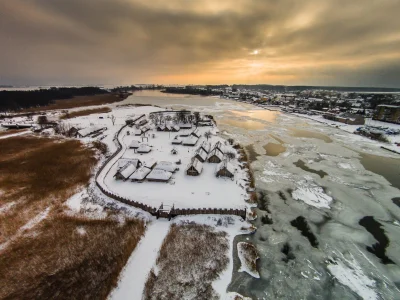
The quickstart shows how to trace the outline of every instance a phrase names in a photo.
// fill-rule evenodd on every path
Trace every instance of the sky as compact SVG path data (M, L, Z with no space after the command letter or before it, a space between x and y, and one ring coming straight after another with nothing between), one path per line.
M400 0L167 0L0 0L0 84L25 85L56 85L117 84L149 83L170 84L248 84L319 85L400 87Z

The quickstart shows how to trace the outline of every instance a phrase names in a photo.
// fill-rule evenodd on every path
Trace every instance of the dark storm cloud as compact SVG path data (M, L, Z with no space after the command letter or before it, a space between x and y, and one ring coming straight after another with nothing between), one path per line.
M351 2L343 0L308 1L278 0L199 1L191 0L154 1L126 0L52 0L12 1L0 0L0 37L2 41L0 60L0 83L122 83L155 81L191 83L200 79L206 83L242 81L279 83L314 84L328 79L334 84L345 85L352 81L358 85L400 85L398 81L399 67L400 30L400 22L397 13L400 9L400 0L356 0ZM359 80L353 81L355 73Z

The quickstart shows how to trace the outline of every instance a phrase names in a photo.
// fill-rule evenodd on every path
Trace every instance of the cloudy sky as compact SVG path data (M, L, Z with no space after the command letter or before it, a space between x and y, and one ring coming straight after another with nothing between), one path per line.
M185 84L252 83L400 87L400 0L166 0L0 0L0 84L120 84L143 83Z

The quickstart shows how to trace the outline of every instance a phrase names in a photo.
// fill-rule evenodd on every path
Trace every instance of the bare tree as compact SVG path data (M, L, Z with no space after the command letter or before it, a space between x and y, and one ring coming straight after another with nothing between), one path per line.
M205 132L204 136L208 139L207 140L212 136L212 133L209 131Z
M194 112L193 115L194 115L195 125L198 126L198 122L200 121L200 113L198 112Z
M234 141L234 139L233 138L229 138L228 141L230 145L233 145Z
M111 115L111 120L113 125L115 125L116 117L113 115Z
M226 152L225 154L228 160L232 160L232 159L236 158L236 154L234 152L230 151Z
M156 117L154 113L153 115L152 112L149 116L149 119L155 124Z

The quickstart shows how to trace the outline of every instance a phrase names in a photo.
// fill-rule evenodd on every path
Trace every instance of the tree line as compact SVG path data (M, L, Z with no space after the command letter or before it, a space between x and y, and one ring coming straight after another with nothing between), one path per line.
M70 99L76 96L89 96L99 94L105 94L109 92L105 90L97 87L73 87L69 88L63 87L58 88L54 87L49 89L44 89L24 91L0 91L0 111L16 111L28 108L48 105L52 103L56 100Z
M221 95L224 93L221 91L217 91L213 90L210 88L198 88L187 86L183 88L179 87L166 87L163 91L163 92L167 93L184 94L199 95L206 96Z

